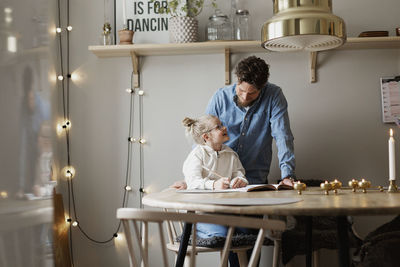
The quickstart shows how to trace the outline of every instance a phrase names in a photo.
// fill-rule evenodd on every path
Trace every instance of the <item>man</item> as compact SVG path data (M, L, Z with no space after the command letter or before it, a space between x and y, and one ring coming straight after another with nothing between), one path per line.
M217 116L227 128L230 139L226 144L237 152L246 172L246 176L251 184L259 184L268 182L267 177L269 173L272 156L272 138L275 139L278 150L279 165L281 170L281 181L286 184L292 185L294 176L295 162L293 142L293 136L290 129L289 119L287 109L287 103L281 89L277 86L268 82L269 74L269 66L260 58L253 56L241 60L236 67L237 84L219 89L211 99L205 113Z
M206 113L217 116L227 128L230 139L225 143L238 154L246 173L246 177L250 184L257 184L268 183L267 177L269 173L272 156L272 139L275 139L278 150L279 165L281 170L281 177L280 182L289 185L293 185L295 165L293 138L290 128L287 106L287 102L280 87L268 82L269 74L269 66L263 59L252 56L239 61L235 71L238 80L236 84L219 89L213 96L207 106ZM187 185L183 182L177 182L172 187L184 189Z

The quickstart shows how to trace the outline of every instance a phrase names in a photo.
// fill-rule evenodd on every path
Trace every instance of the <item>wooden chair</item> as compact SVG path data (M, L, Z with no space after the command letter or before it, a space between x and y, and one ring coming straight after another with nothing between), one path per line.
M167 221L174 222L179 222L177 221L192 223L193 225L192 241L194 245L191 248L190 266L194 267L196 254L198 249L196 246L196 223L209 223L229 226L228 232L222 253L220 266L226 265L228 260L228 255L235 227L242 227L259 229L259 231L248 266L255 267L257 264L266 231L271 230L283 231L286 226L283 221L273 220L266 220L259 218L231 216L232 215L212 215L188 213L164 212L153 211L131 208L121 208L117 210L117 218L121 220L124 227L129 253L133 266L138 266L138 256L141 256L142 262L145 267L149 266L148 255L148 223L157 223L159 228L160 242L164 266L168 266L167 253L167 248L164 236L163 223ZM134 246L131 229L131 220L136 238L136 243L139 247L140 255L135 255ZM143 222L143 237L140 236L139 227L137 222Z
M182 221L175 222L171 221L165 221L167 230L168 238L169 242L166 245L168 250L173 251L177 257L179 249L180 243L177 241L177 237L182 234L183 230L183 225ZM248 266L247 251L253 248L253 246L240 246L238 247L231 247L230 251L237 253L240 265L243 266ZM220 252L222 258L223 247L196 247L196 255L199 253ZM192 246L188 245L185 261L185 267L189 267L190 265L192 250ZM164 211L169 212L165 208ZM227 264L223 266L227 267ZM174 212L179 212L178 210ZM176 225L178 225L178 230Z

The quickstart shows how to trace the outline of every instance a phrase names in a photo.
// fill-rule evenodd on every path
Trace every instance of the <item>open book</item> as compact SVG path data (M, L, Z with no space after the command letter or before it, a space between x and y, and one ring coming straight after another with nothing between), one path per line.
M293 188L293 187L288 185L282 184L254 184L252 185L247 185L247 186L242 188L234 189L232 190L246 191L244 192L259 191L280 190L292 190Z
M254 184L252 185L248 185L245 187L233 189L219 189L215 190L199 189L179 190L177 190L177 192L186 193L220 193L239 192L243 192L264 191L285 190L292 190L293 188L294 187L288 185L282 184Z

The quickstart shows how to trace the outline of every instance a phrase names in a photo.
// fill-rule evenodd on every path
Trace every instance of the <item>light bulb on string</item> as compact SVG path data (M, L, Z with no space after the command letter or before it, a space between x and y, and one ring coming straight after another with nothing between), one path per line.
M70 31L68 32L72 31L73 28L70 24L68 27L67 25L67 29L66 27L67 31Z
M76 221L72 222L72 226L75 227L79 226L78 225L78 223L79 222Z
M130 88L128 88L125 90L127 93L131 93L130 94L134 92L134 90Z
M123 243L121 242L124 241L124 233L122 232L118 233L113 234L113 235L115 242L119 243Z
M8 192L6 191L2 191L0 192L0 196L3 200L4 199L8 198Z
M64 79L63 75L58 75L57 78L60 82L61 81Z
M66 120L62 126L63 129L67 129L71 128L71 121L70 120Z
M71 121L69 120L65 120L65 121L57 123L56 130L58 136L60 136L64 133L66 129L70 129L71 125Z
M147 143L146 139L142 138L139 140L140 145L141 144L146 144Z
M143 90L139 90L138 93L139 96L143 96L144 95L144 91Z
M57 26L56 31L57 33L61 33L62 32L62 28L58 27Z
M68 179L69 179L74 177L76 172L74 167L72 166L65 166L62 170L63 175Z
M137 141L136 138L132 137L128 137L128 141L132 143L136 142Z
M125 190L128 191L132 191L132 187L128 185L126 187L125 185Z
M70 73L70 77L73 82L76 82L80 80L80 75L79 77L78 73L74 72L71 74Z

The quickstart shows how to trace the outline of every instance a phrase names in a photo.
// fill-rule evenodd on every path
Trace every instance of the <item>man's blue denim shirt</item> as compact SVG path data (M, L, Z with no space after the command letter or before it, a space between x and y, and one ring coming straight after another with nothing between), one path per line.
M246 171L246 176L251 184L268 183L267 177L269 173L272 155L272 138L275 139L278 150L279 165L281 170L281 178L289 176L294 176L295 164L293 137L290 126L287 108L287 102L280 87L270 83L266 83L268 84L262 89L258 98L247 111L245 108L239 107L236 103L236 84L219 89L211 99L206 110L207 113L218 117L227 128L230 140L224 143L237 152L242 163ZM271 182L276 183L273 179Z

